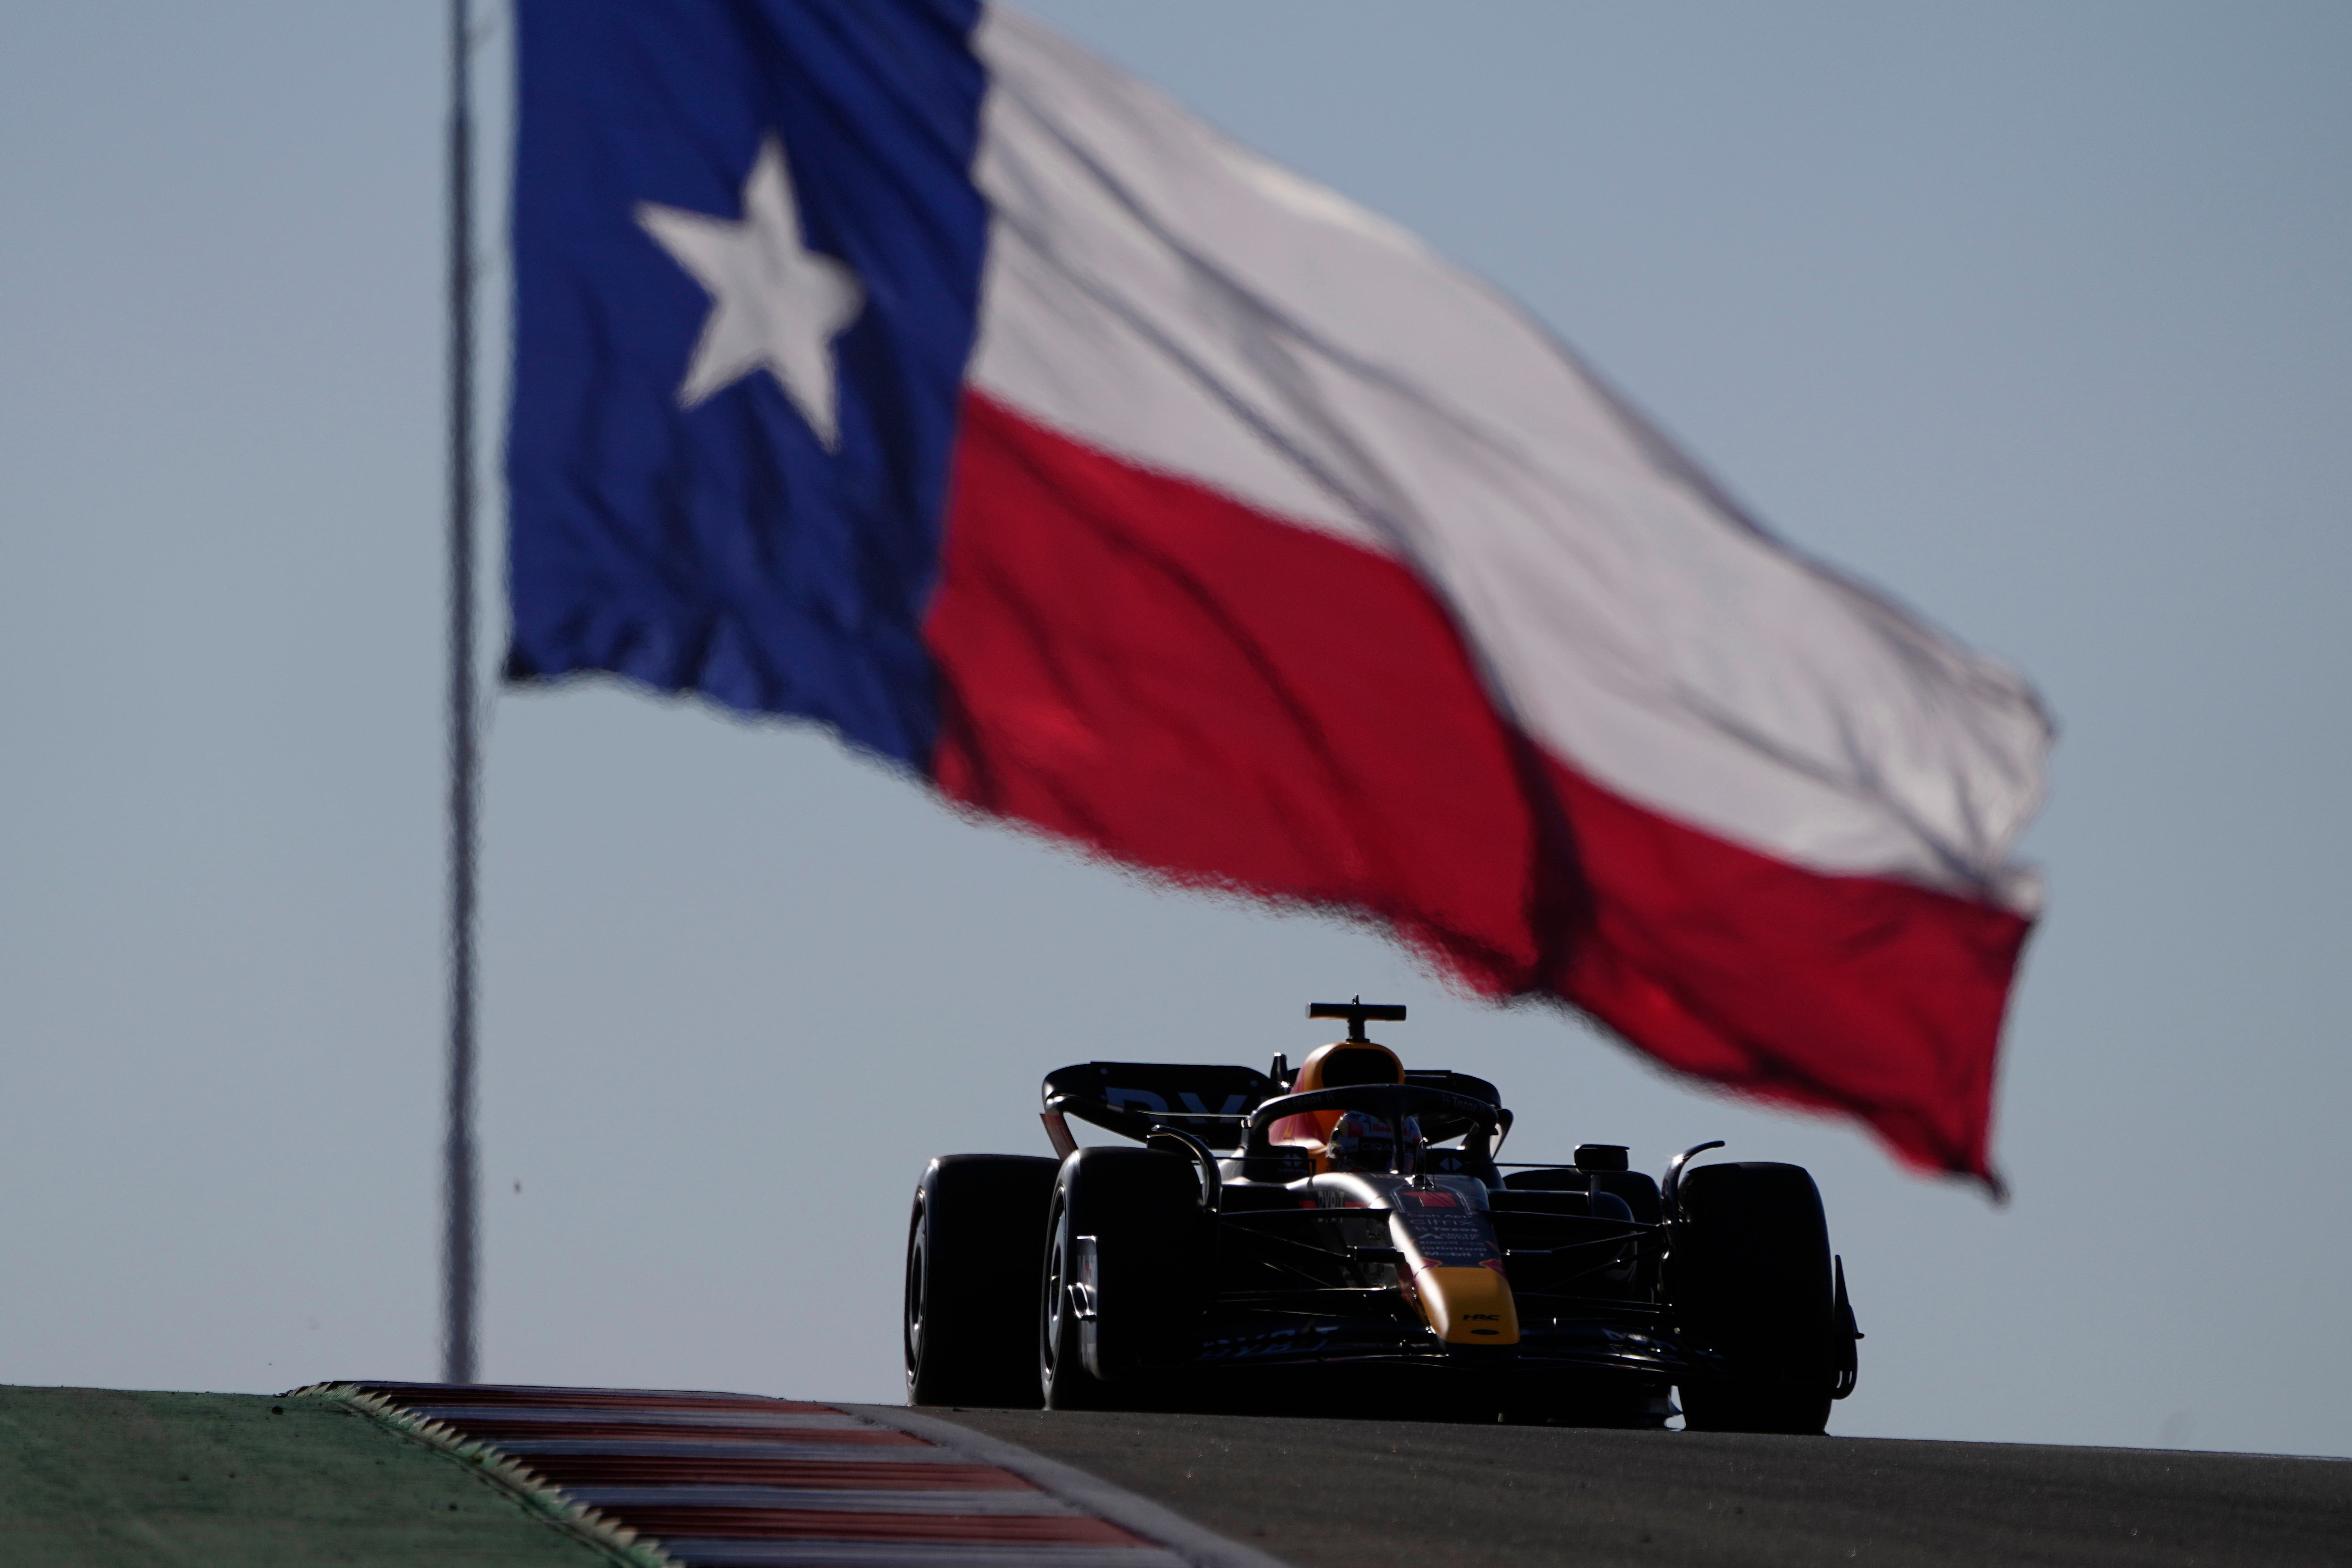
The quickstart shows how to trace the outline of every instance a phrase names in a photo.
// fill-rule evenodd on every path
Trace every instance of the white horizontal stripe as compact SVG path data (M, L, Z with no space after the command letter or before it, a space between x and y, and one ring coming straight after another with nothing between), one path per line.
M2041 797L2049 724L2022 678L1765 535L1517 308L1386 221L1241 149L1164 98L1019 15L992 6L975 39L992 78L975 177L994 212L972 384L1033 418L1143 467L1190 479L1298 525L1328 531L1408 564L1450 606L1501 709L1542 745L1614 791L1701 828L1817 870L1893 876L2032 907L2033 882L2009 857Z
M808 1541L776 1542L724 1538L663 1539L660 1549L689 1568L799 1564L854 1565L857 1568L1192 1568L1186 1559L1171 1552L1148 1547L1008 1543L911 1543Z
M684 1484L669 1486L565 1486L564 1492L586 1506L610 1510L654 1508L719 1508L896 1514L1078 1517L1082 1511L1057 1499L1031 1489L953 1488L898 1490L851 1489L815 1489L708 1484Z

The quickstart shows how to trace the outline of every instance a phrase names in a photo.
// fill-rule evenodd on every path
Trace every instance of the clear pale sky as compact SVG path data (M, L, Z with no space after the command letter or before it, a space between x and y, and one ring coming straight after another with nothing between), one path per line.
M699 1386L855 1399L896 1398L900 1254L910 1184L932 1152L1045 1150L1033 1113L1043 1071L1092 1057L1262 1060L1326 1038L1301 1005L1353 992L1413 1007L1386 1036L1414 1062L1493 1077L1518 1113L1522 1158L1622 1141L1648 1169L1703 1138L1815 1170L1869 1340L1838 1433L2352 1454L2352 1223L2347 1223L2352 763L2352 12L2337 5L1076 4L1042 12L1266 153L1402 221L1522 299L1687 443L1772 525L2032 674L2062 722L2053 803L2027 842L2053 888L2010 1023L1995 1145L2014 1204L1901 1173L1858 1132L1671 1082L1570 1018L1459 1000L1366 931L1154 888L944 809L816 733L609 689L498 699L488 736L484 953L485 1375L498 1380ZM326 1377L435 1374L440 992L440 9L434 4L16 5L0 26L0 1382L268 1391ZM485 95L505 103L504 30L484 45Z

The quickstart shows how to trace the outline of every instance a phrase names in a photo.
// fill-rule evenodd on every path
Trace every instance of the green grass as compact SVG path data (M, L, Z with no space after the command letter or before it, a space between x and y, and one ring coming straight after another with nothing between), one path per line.
M453 1456L401 1435L336 1399L0 1387L0 1563L100 1568L195 1564L430 1564L442 1568L612 1568L614 1558Z

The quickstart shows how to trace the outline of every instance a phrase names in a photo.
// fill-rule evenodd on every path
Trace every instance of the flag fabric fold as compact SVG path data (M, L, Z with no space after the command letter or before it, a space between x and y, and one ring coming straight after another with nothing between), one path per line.
M1773 538L1527 313L1393 225L1234 144L1159 94L1015 12L929 0L871 5L521 0L510 568L517 679L604 670L745 710L817 719L961 801L1179 880L1375 917L1472 990L1572 1003L1669 1067L1750 1094L1858 1116L1911 1164L1985 1176L1997 1042L2037 891L2012 852L2042 795L2049 722L2022 679Z

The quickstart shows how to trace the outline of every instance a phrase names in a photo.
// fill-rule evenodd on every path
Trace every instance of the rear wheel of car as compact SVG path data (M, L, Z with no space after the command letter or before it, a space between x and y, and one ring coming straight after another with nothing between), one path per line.
M1207 1285L1207 1224L1198 1177L1192 1163L1177 1155L1139 1149L1085 1149L1066 1161L1054 1188L1036 1307L1038 1377L1048 1409L1126 1408L1153 1402L1155 1374L1172 1367L1186 1351Z
M1722 1374L1692 1378L1679 1386L1687 1429L1819 1435L1825 1429L1835 1381L1831 1258L1822 1205L1810 1173L1795 1165L1745 1162L1704 1166L1684 1175L1664 1281L1667 1305L1681 1332L1721 1359Z
M903 1334L908 1397L913 1405L957 1405L1036 1408L1043 1401L1028 1342L1033 1288L1041 1261L1040 1223L1051 1200L1057 1163L1045 1157L952 1154L931 1161L919 1186L910 1217L904 1299Z

